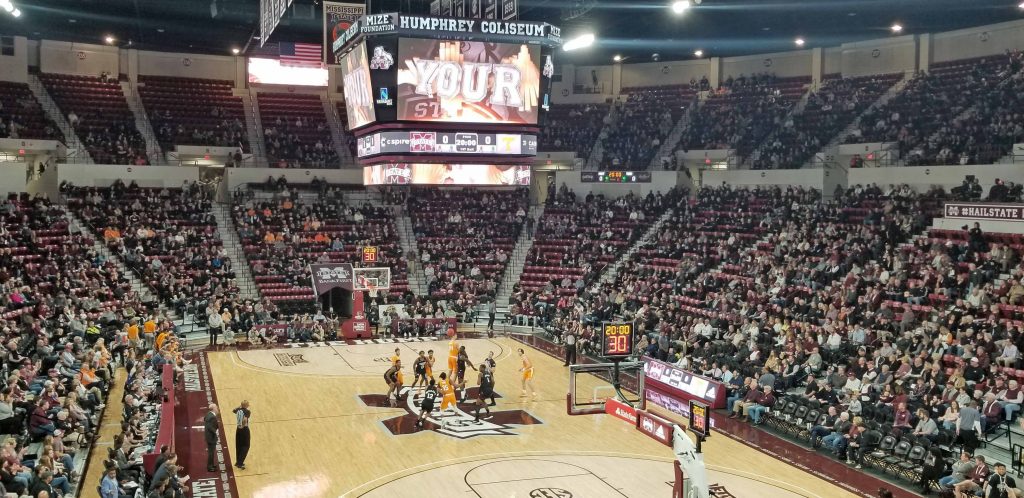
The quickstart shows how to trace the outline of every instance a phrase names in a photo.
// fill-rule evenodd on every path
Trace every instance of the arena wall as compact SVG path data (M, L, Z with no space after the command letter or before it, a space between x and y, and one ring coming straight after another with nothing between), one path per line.
M812 50L803 50L752 55L748 56L723 58L721 64L721 73L723 81L731 76L735 78L741 75L748 75L767 72L773 73L778 77L791 77L808 76L812 74Z
M93 76L98 76L105 71L116 77L120 72L120 60L119 49L114 46L96 45L79 43L42 40L39 46L39 54L40 70L45 73L54 73Z
M142 51L127 51L136 54L138 62L138 69L137 74L144 75L224 80L232 81L237 83L237 65L241 63L243 78L245 74L245 57L240 57Z
M5 199L7 194L12 193L16 193L27 192L27 169L28 165L24 162L0 162L0 193Z
M362 169L327 170L319 169L289 169L267 168L229 168L225 170L224 181L229 193L237 188L249 183L263 183L270 177L277 178L283 175L289 182L298 183L309 183L315 177L326 179L329 183L342 184L352 184L363 185Z
M58 182L69 182L77 186L109 186L119 179L127 183L134 181L142 187L179 187L186 181L193 182L199 180L199 167L163 166L136 166L114 165L76 164L58 164Z
M622 64L622 88L651 86L674 85L688 83L692 78L698 81L705 76L710 77L710 70L711 62L707 58L702 60L659 62L628 64Z
M932 40L931 62L940 62L1002 54L1007 50L1021 50L1024 46L1024 21L1014 21L965 29L934 34L930 35Z
M651 183L621 184L593 183L582 183L580 171L556 171L555 176L556 187L560 188L563 184L580 196L584 196L590 193L603 195L614 198L623 196L632 193L636 195L646 195L652 192L665 192L674 187L690 183L684 173L671 171L653 171ZM542 183L536 180L537 184ZM538 176L534 175L535 180Z
M912 35L899 37L844 44L839 49L839 68L844 77L879 74L902 73L917 70L917 55L918 39Z
M0 55L0 81L8 81L20 83L27 83L28 67L28 48L27 39L23 37L13 37L15 51L13 56L6 56Z

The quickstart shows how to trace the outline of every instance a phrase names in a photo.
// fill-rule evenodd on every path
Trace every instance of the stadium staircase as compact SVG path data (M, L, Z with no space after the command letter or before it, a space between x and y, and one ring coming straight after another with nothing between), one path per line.
M408 269L409 289L417 296L426 296L428 293L427 281L420 261L418 247L411 220L405 210L405 206L397 206L393 208L395 215L395 223L399 238L400 246L402 250L402 254L406 256ZM413 255L410 259L409 255Z
M49 94L38 75L29 73L28 78L28 84L30 89L48 117L57 125L65 139L65 143L69 152L68 159L72 162L79 163L94 164L93 159L79 139L76 133L69 123L66 117Z
M913 77L912 73L907 73L904 78L898 81L884 93L873 103L862 111L850 124L835 136L819 151L804 163L803 168L812 168L816 162L816 159L822 152L834 149L843 143L846 137L859 127L863 116L883 106L900 93L906 86Z
M692 103L670 132L649 164L648 170L661 170L661 158L667 156L672 156L683 134L689 126L696 112L705 101L705 99L700 98L698 92L698 97L694 99ZM675 159L670 160L670 165L675 165Z
M609 107L609 111L606 118L607 122L600 131L589 156L586 163L585 170L596 170L600 167L604 154L604 140L611 132L618 119L619 104L614 103Z
M507 265L501 282L496 293L496 312L498 319L503 321L509 310L511 294L515 285L520 279L525 267L527 257L534 241L533 234L523 226ZM545 208L544 204L530 207L528 217L534 221L533 225L535 228L539 225L539 221L543 216ZM486 312L482 318L487 319Z
M217 225L217 230L226 252L232 263L232 268L235 273L235 282L239 289L239 298L247 300L258 300L262 298L251 271L250 265L246 257L231 213L230 204L214 203L212 209Z
M605 283L611 283L615 282L620 268L623 263L630 260L639 249L647 245L650 245L662 228L675 213L675 209L668 209L655 223L651 225L647 232L612 264L605 268L600 278L600 282Z
M264 137L258 108L255 104L255 92L252 88L247 91L243 91L241 95L246 123L247 136L254 159L253 167L268 167L267 157L265 151Z
M331 132L331 143L342 165L354 164L354 159L348 146L347 147L346 133L339 117L336 105L332 103L326 94L320 95L327 122Z
M146 144L146 153L151 165L167 165L166 158L155 135L155 133L136 88L131 81L122 81L120 83L126 102L134 117L136 128L141 132Z

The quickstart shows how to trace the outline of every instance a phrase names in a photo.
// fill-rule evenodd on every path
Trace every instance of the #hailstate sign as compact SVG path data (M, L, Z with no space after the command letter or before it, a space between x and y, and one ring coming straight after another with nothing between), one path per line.
M1018 221L1024 221L1024 204L1001 204L979 203L946 203L944 206L944 213L946 218L977 220Z

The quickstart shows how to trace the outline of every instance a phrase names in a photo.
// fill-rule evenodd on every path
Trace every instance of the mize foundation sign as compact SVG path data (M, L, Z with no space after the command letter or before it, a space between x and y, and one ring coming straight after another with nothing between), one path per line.
M946 218L956 219L977 220L1020 221L1024 221L1024 204L1001 204L979 203L946 203L944 206L944 214Z

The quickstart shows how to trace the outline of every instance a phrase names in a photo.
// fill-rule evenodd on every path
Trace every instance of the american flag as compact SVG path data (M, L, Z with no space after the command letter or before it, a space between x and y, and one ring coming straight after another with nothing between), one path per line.
M291 66L320 68L323 66L322 62L321 45L315 44L301 43L279 42L279 59L283 65Z

